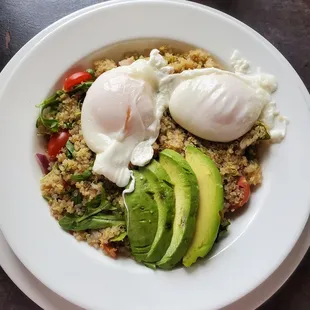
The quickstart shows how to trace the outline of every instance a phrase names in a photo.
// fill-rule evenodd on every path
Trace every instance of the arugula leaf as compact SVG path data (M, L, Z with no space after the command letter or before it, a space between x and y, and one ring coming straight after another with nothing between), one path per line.
M66 144L66 150L67 148L66 155L67 157L71 159L72 158L74 158L74 151L75 153L74 145L68 140Z
M63 90L57 90L56 93L59 97L65 93L65 91Z
M228 231L228 227L229 227L231 223L229 219L225 218L224 217L221 221L220 226L218 232L217 238L216 238L215 242L217 242L221 239L227 235Z
M99 207L90 207L88 206L86 211L83 216L82 216L75 221L80 222L92 216L97 214L106 209L107 209L107 207L110 203L108 202L106 202L102 204L101 203Z
M74 205L81 204L83 199L83 198L81 194L78 190L76 190L72 193L71 198L74 203Z
M117 236L116 236L113 238L109 239L110 242L118 242L123 241L126 236L127 236L127 232L123 232L121 233Z
M93 81L88 81L86 82L82 82L82 83L75 86L72 90L68 91L68 94L71 95L72 95L78 92L82 92L86 93L90 87L93 83Z
M118 214L108 214L104 213L113 211L115 207L108 201L106 199L106 194L104 190L102 190L102 193L98 195L92 200L85 204L86 211L82 216L69 214L64 216L59 222L60 225L63 229L77 231L89 229L98 229L110 227L115 226L125 226L124 214L116 213ZM125 235L122 237L125 238Z
M89 169L85 171L81 174L75 174L70 176L71 180L79 182L82 181L87 180L91 175L92 174L91 169Z
M75 230L97 229L101 229L111 227L120 226L124 226L125 222L123 218L119 217L120 216L110 215L101 214L92 217L80 223L79 224L79 225L75 227Z
M228 227L229 227L231 223L229 219L226 218L222 219L222 220L220 224L220 230L223 231L228 231Z
M99 207L102 201L102 194L100 194L95 197L95 198L90 201L86 203L85 207L87 208L85 209L91 209Z
M104 189L103 189L101 194L98 195L93 199L85 204L86 212L80 217L79 222L102 211L111 211L110 207L112 207L111 203L106 200L106 195Z
M93 79L97 78L95 76L95 73L93 69L87 69L86 72L88 72L93 78Z
M68 129L72 129L74 124L74 122L64 122L64 128Z
M90 229L99 229L111 227L116 226L124 226L125 222L123 218L119 216L113 215L99 214L93 216L89 218L85 218L84 220L80 221L79 222L77 217L73 215L67 215L62 218L59 222L60 225L64 230L79 231Z
M37 129L41 123L46 129L47 129L51 132L58 132L59 128L58 120L54 119L48 119L44 117L44 112L47 108L54 109L61 103L59 92L57 92L57 93L50 97L45 100L38 106L40 110L36 125Z
M58 132L59 128L58 125L58 121L54 119L44 119L44 121L42 121L42 117L41 119L43 126L53 132Z

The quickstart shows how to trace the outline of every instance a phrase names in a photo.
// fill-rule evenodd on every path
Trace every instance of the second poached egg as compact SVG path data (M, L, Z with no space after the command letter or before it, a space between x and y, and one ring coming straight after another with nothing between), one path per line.
M276 89L277 85L274 78L270 75L248 76L213 68L207 69L198 69L184 72L167 78L172 80L173 85L169 101L169 108L172 118L181 126L197 136L206 140L220 142L228 142L239 138L251 129L260 116L264 107L271 101L271 93Z

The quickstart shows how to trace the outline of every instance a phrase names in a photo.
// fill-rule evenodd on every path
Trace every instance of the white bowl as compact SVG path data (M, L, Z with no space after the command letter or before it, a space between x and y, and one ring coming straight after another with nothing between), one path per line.
M135 1L121 4L115 3L82 14L59 27L40 41L21 62L7 82L0 100L2 111L0 118L0 131L4 147L1 156L1 170L5 178L1 179L0 227L13 250L29 270L41 281L61 296L87 309L171 309L214 309L227 305L240 298L263 282L283 261L297 240L309 216L309 176L310 168L307 159L309 148L309 96L302 82L283 56L259 35L241 23L214 10L190 3L175 1ZM291 121L286 139L281 144L271 146L263 162L264 184L253 195L249 209L232 223L229 236L221 242L210 257L189 270L178 269L171 272L151 271L130 260L112 260L86 245L75 241L72 236L63 232L49 213L46 203L41 197L39 187L40 172L33 155L38 148L34 125L38 110L33 107L52 92L61 79L72 67L87 64L97 51L109 52L107 48L118 42L134 40L138 38L164 38L200 47L208 50L227 63L232 52L236 48L240 50L245 58L250 60L253 68L260 66L264 70L277 76L279 89L275 97L279 108ZM136 45L137 41L131 41L126 49Z

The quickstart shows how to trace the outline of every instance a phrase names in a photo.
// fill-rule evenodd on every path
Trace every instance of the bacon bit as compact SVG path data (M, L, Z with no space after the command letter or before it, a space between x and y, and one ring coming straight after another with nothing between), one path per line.
M111 257L115 259L117 256L117 248L114 248L108 244L103 244L103 248L106 254Z

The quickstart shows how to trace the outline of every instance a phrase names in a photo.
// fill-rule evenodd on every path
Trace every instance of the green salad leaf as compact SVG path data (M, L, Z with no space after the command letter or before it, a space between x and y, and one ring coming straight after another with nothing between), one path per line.
M71 196L71 198L74 203L74 205L81 204L83 199L82 195L81 194L78 190L77 190L73 191L73 192Z
M50 97L45 100L38 106L40 110L39 112L39 116L37 120L36 127L38 128L41 123L48 131L49 131L53 133L58 132L59 128L58 120L54 119L49 119L45 117L45 110L48 108L52 110L55 110L61 102L60 98L59 98L61 94L62 93L58 92L57 93Z
M91 207L86 205L86 211L83 216L80 217L75 221L80 222L90 217L99 213L104 210L108 209L108 207L110 203L106 201L107 202L105 202L101 204L97 207Z
M93 83L93 81L86 81L88 82L83 82L79 84L74 87L73 88L73 89L67 92L70 95L72 95L78 92L86 93L90 87Z
M106 198L106 194L103 189L101 194L96 196L93 200L90 201L85 204L85 213L82 215L76 215L68 214L63 217L59 222L60 226L65 230L79 231L89 229L99 229L116 226L125 226L124 214L120 213L110 214L106 214L113 212L115 208Z
M117 236L114 236L116 237L110 239L109 241L112 242L120 242L124 240L127 235L127 232L123 232L121 233Z
M74 158L74 151L75 153L74 145L68 140L66 144L66 155L69 159Z
M64 122L64 128L69 129L69 130L73 128L74 122Z
M85 208L86 206L86 209L90 210L96 208L100 206L100 204L105 202L105 194L100 194L95 197L95 198L90 201L86 203Z
M92 174L91 169L88 169L81 174L74 174L70 176L71 180L79 182L82 181L87 180L91 175Z
M79 217L72 215L67 215L62 218L59 222L60 225L64 230L79 231L91 229L101 229L116 226L124 226L125 222L124 218L118 215L100 213L99 214L84 218L83 220Z
M217 242L221 239L227 235L228 231L228 227L229 227L231 223L230 220L226 218L222 218L219 229L217 237L215 242Z
M95 73L93 69L87 69L86 72L88 72L93 78L94 80L96 78Z

